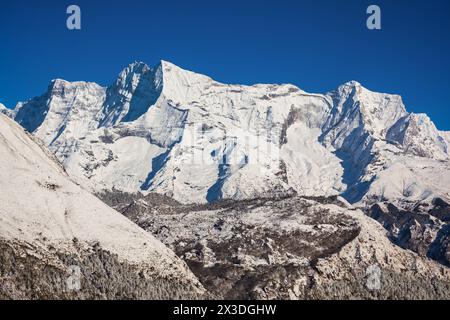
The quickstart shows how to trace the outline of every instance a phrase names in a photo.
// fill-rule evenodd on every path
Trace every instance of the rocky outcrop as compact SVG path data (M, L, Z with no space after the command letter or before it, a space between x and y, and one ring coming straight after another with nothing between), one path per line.
M411 204L407 210L390 203L380 203L372 205L368 210L368 215L382 224L388 230L389 235L393 242L403 248L411 250L423 257L428 257L437 261L445 265L450 266L450 206L447 202L440 198L434 198L431 204Z

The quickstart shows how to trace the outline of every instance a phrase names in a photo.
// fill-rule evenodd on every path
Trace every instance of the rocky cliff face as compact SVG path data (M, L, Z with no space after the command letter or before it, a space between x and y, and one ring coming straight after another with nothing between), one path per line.
M424 257L428 257L437 261L447 266L450 266L450 230L449 226L450 218L450 204L439 198L435 198L431 204L418 204L408 210L400 208L390 203L379 203L372 205L368 211L369 216L373 218L379 222L389 231L389 235L393 242L401 247L414 251Z

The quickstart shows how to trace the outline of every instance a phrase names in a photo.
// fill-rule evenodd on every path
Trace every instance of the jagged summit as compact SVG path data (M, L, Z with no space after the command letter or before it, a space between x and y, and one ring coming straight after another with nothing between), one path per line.
M160 60L153 68L144 62L140 61L135 61L131 63L122 70L113 84L104 89L110 92L115 90L120 95L122 95L120 103L125 104L126 96L133 95L138 86L144 91L155 90L160 94L164 94L171 97L173 100L178 102L186 100L186 93L184 89L188 87L194 92L196 86L207 86L207 84L222 85L222 84L205 75L186 70L166 60ZM93 82L77 81L69 81L59 78L51 80L47 91L57 90L63 88L92 87L101 88L101 86ZM359 82L352 80L341 85L334 91L327 94L333 96L337 94L350 96L354 90L360 93L372 93ZM240 85L230 85L233 87L264 89L286 88L290 91L308 94L294 85L290 84L256 84L252 86ZM105 120L108 125L115 124L120 117L112 117L114 121ZM38 98L34 98L24 103L19 103L16 109L20 109L24 104ZM123 115L121 111L116 110L115 113ZM149 101L154 103L155 98ZM152 87L151 81L155 82ZM111 109L111 106L104 107Z
M139 69L143 70L144 69L150 69L150 68L147 64L142 61L139 61L137 60L129 64L126 68L126 69L130 68L131 69Z
M119 75L114 84L107 88L105 101L102 107L101 116L98 127L106 127L116 125L119 121L127 122L135 120L141 116L154 104L161 94L162 86L162 76L159 67L153 69L144 63L140 62L134 62L124 69Z
M94 82L82 81L69 81L64 79L56 78L57 79L53 79L50 81L49 88L57 87L70 86L83 86L94 85L99 86L98 84Z
M361 83L355 80L351 80L344 83L338 87L338 90L342 88L359 88L363 87Z

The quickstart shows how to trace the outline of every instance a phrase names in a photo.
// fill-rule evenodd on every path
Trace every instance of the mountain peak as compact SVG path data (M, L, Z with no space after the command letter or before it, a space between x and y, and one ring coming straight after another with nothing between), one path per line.
M141 61L135 61L131 63L121 72L130 73L130 72L137 73L141 73L146 72L151 69L150 68L147 64Z
M116 81L115 82L114 86L123 86L121 87L130 86L134 86L134 82L144 74L148 73L150 71L150 67L146 64L142 62L138 61L135 61L127 66L120 72Z
M169 67L179 67L177 66L173 63L169 61L161 59L158 65L158 66Z
M53 79L49 82L52 84L65 84L69 83L69 82L63 79L59 78L54 78L56 79Z
M358 90L365 89L361 84L361 83L357 81L351 80L352 81L348 81L340 85L334 90L331 92L336 92L340 94L349 94Z
M405 152L421 157L443 160L449 159L448 146L445 135L443 137L429 117L425 113L414 114L416 113L411 113L406 117L401 118L388 132L388 138L401 144Z
M351 87L362 87L361 83L357 81L353 80L352 80L350 81L349 81L343 84L342 86Z
M80 89L84 89L98 91L104 90L104 88L98 84L94 82L80 81L69 81L62 79L58 78L51 80L51 81L48 88L48 94L51 94L60 92L61 94L66 93L69 91Z
M184 69L171 62L164 60L160 60L160 61L156 68L154 69L156 69L160 68L163 73L167 75L167 74L172 73L179 75L183 73L189 73L196 74L196 73Z
M428 115L424 113L410 113L409 117L420 125L428 125L432 124L432 122Z

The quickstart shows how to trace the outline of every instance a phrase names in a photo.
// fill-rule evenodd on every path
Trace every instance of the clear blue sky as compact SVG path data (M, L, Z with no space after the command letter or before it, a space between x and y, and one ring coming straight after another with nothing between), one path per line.
M274 1L230 0L224 1L208 0L126 1L102 0L42 1L2 0L0 6L0 102L10 107L21 101L43 93L52 78L93 81L106 85L112 83L120 70L129 63L139 59L153 66L162 58L187 69L206 74L221 82L250 84L255 83L292 83L309 92L326 92L349 80L357 80L370 89L377 91L402 94L409 111L428 113L440 129L450 130L450 0L392 0L386 1L346 0ZM369 4L378 4L382 10L382 31L370 31L365 27L366 9ZM70 31L66 29L66 9L69 4L78 4L82 11L82 31Z

